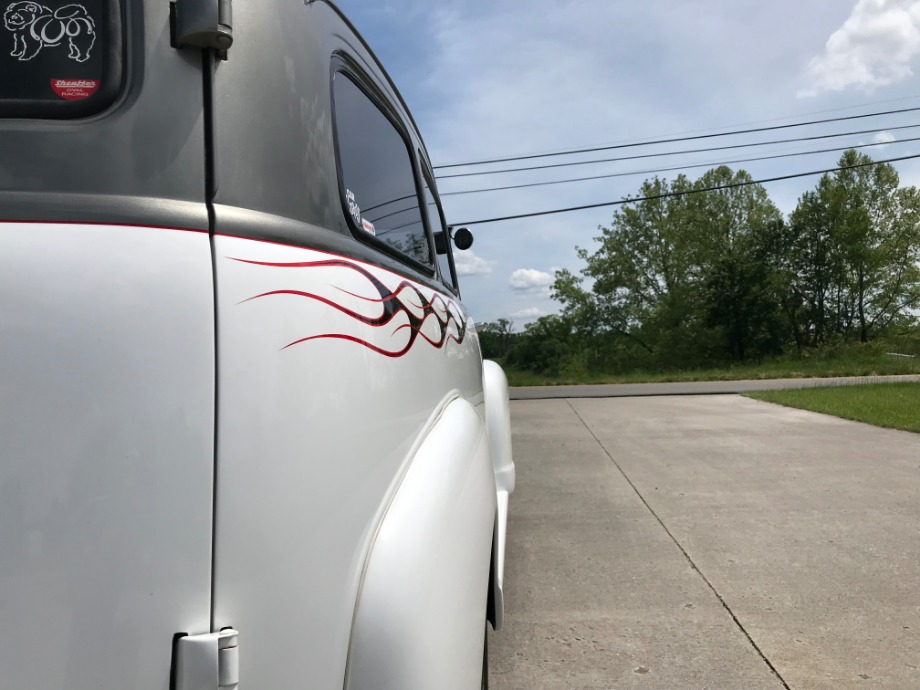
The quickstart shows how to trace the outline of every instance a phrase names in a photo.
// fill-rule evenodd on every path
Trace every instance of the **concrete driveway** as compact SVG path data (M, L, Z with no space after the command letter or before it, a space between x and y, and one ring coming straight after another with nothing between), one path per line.
M492 690L556 688L625 688L743 690L775 689L818 690L920 688L920 435L881 429L729 395L708 396L516 401L511 408L519 488L512 498L506 577L506 628L490 637Z

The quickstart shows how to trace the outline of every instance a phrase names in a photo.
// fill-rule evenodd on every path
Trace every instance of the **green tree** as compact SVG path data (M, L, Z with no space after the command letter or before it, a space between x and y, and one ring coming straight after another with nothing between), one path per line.
M564 359L570 367L649 366L659 368L696 366L730 358L738 360L777 354L793 342L798 349L824 346L839 340L867 341L894 329L914 328L920 301L920 192L914 188L900 188L897 173L889 164L876 165L866 156L849 150L840 159L841 171L821 178L814 189L804 193L787 223L762 187L753 184L749 174L723 166L709 171L694 182L682 175L671 182L656 177L643 183L636 199L615 211L610 227L601 227L593 250L576 248L584 266L579 273L558 270L552 295L562 306L562 316L530 327L529 348L543 338L552 343L554 367ZM535 362L535 351L526 356Z
M910 262L914 270L910 271L905 263L913 252L906 251L911 243L902 242L902 233L909 230L900 221L902 214L898 174L890 164L865 166L873 161L869 156L851 150L844 153L838 164L845 169L835 173L832 183L836 192L833 197L834 213L839 220L838 229L844 287L850 298L847 302L846 332L857 331L860 342L865 342L894 317L900 300L898 296L907 287L902 278L916 272L915 260Z
M793 334L798 345L816 347L824 343L837 324L838 318L830 306L836 292L836 304L841 301L837 287L842 283L836 228L837 222L831 211L831 198L833 194L829 178L822 178L816 190L804 193L790 218L791 232L787 246L789 251L786 265L789 287L787 310L793 329Z
M915 188L899 188L898 174L890 164L873 165L870 157L851 150L844 153L839 162L842 170L822 177L815 190L804 194L790 219L796 235L792 248L794 287L803 302L807 317L802 325L804 341L813 346L820 346L833 336L866 342L894 324L913 321L910 310L920 305L920 276L918 272L918 194Z
M505 357L512 343L513 335L513 321L506 318L500 318L495 321L487 323L478 329L481 352L485 358Z
M706 282L706 322L722 335L725 348L732 359L742 361L752 356L759 357L781 353L788 330L783 310L782 280L770 251L771 244L754 244L743 249L738 248L717 258L709 270ZM780 229L783 224L779 221L770 229Z
M572 354L572 329L570 321L563 316L551 315L541 317L525 326L525 330L515 338L514 343L508 353L506 363L517 368L530 370L542 374L557 375L564 369Z
M695 185L697 189L722 188L717 191L697 195L692 199L699 236L697 267L705 288L703 303L706 325L715 329L722 339L724 350L732 359L743 360L750 355L761 356L778 353L782 348L780 296L777 291L775 255L776 235L782 233L783 223L782 215L761 185L751 185L752 178L744 171L733 172L726 165L706 172Z
M552 295L563 304L563 313L581 334L599 335L604 334L627 338L641 348L652 352L651 340L657 341L659 332L683 324L690 285L689 247L690 229L686 214L687 202L685 197L662 198L667 194L691 190L691 182L682 175L671 183L658 178L645 181L639 191L640 197L651 197L623 207L615 212L610 228L599 227L601 234L594 239L600 244L595 253L578 247L578 256L587 263L580 278L567 271L557 272ZM592 283L590 288L583 287L585 278Z
M656 356L661 364L691 365L707 359L731 356L742 358L751 350L775 342L775 337L766 338L754 321L763 313L779 313L772 272L760 265L764 258L758 248L758 241L783 218L762 187L750 184L749 174L722 166L708 172L695 182L682 175L670 183L658 178L645 181L639 191L640 200L616 210L610 228L600 228L599 247L592 253L579 247L578 254L586 263L580 278L567 271L558 271L552 292L579 334L596 335L605 333L627 339ZM747 305L740 309L728 304L724 290L731 289L731 299ZM688 192L714 188L719 190L698 194Z

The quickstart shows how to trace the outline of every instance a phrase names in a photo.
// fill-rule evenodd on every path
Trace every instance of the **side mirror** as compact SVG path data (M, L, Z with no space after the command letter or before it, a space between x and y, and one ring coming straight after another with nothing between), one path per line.
M452 235L455 246L461 251L469 249L473 244L474 239L470 230L464 226L452 231Z
M436 254L439 255L444 255L448 253L448 244L445 231L434 232L434 239Z

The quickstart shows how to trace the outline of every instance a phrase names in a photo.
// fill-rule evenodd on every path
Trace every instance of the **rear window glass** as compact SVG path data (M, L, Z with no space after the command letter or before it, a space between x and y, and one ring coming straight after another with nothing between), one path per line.
M110 104L118 94L121 86L123 32L120 0L83 0L79 2L15 0L11 2L0 0L3 15L0 30L0 117L79 117L93 113Z
M353 231L360 238L373 243L381 243L419 263L430 266L432 262L429 240L426 234L418 197L413 160L404 137L386 114L344 73L335 73L333 85L337 144L342 181L343 203Z

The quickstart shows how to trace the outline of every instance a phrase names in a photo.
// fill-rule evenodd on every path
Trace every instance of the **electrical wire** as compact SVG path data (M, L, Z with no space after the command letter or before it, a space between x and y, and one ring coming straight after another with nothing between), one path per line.
M845 111L892 103L916 100L920 98L920 94L905 97L866 102L849 106L805 112L790 115L723 125L715 127L664 133L655 136L654 138L674 137L700 133L715 132L726 129L745 127L752 125L775 122L780 122L800 117L809 117L829 113ZM555 149L551 150L544 150L533 152L551 155L563 155L571 149ZM591 148L632 142L632 139L622 139L616 141L590 145Z
M488 188L440 193L441 197L483 193L510 190L613 178L653 174L700 168L713 168L731 164L752 162L847 151L851 149L858 149L920 141L920 137L913 137L887 142L856 145L842 147L778 154L767 156L736 159L706 163L691 164L671 167L616 173L559 180L545 181Z
M815 135L807 137L800 137L759 142L665 152L660 152L611 158L548 164L525 167L465 173L457 173L439 176L438 180L490 175L567 167L591 164L614 162L672 156L695 153L703 153L763 146L821 140L876 133L880 131L897 131L916 128L920 125L904 125L900 126L855 131L833 134Z
M514 156L434 166L435 170L449 168L464 167L522 160L527 160L564 155L570 155L661 144L682 142L779 130L821 124L831 123L914 112L920 111L920 107L909 108L814 120L804 122L745 129L726 132L669 138L596 147L573 149L557 153L545 153Z
M700 189L692 189L679 192L668 192L664 194L629 198L616 201L603 202L550 210L533 212L451 224L457 226L475 225L551 215L598 208L623 205L645 201L650 201L732 189L764 184L781 181L868 167L920 158L920 154L913 154L907 156L903 156L853 165L808 172L791 174Z

